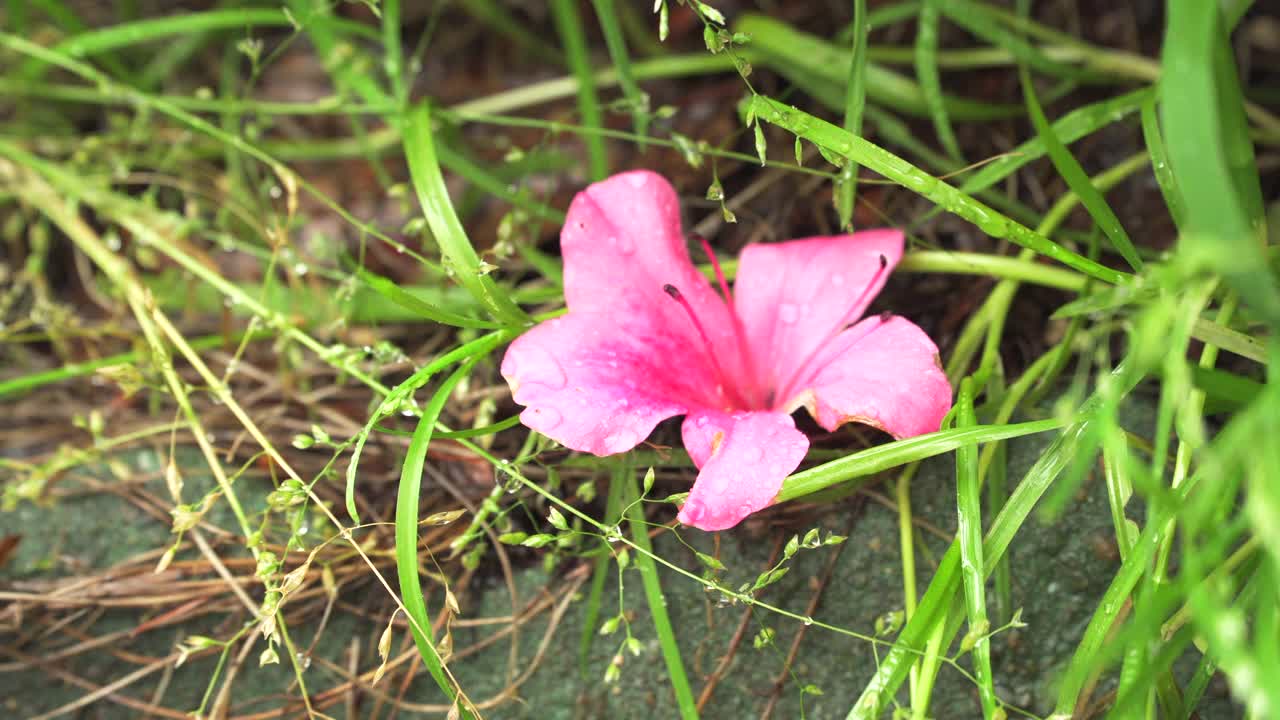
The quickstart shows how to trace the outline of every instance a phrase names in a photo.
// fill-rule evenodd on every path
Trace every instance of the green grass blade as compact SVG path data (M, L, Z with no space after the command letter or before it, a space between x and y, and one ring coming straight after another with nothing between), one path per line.
M498 320L507 324L523 326L527 323L527 317L514 302L480 267L480 261L454 209L442 176L434 145L430 111L426 104L419 104L408 111L402 122L404 148L414 189L447 266L454 274L455 279L464 287Z
M419 550L418 535L420 491L427 451L437 419L456 385L469 374L476 361L475 357L459 368L444 381L424 409L406 452L397 493L395 516L395 555L398 580L403 604L411 620L410 628L424 665L442 691L452 701L459 695L450 678L446 677L443 661L435 646L430 616L428 615L419 575ZM461 707L463 717L471 717L467 707Z
M105 53L146 42L152 42L175 36L222 30L242 30L247 27L293 27L293 20L284 12L278 9L228 8L139 20L86 31L55 44L53 51L70 57L81 58ZM377 31L358 23L341 20L335 22L345 33L369 39L378 39ZM20 72L26 79L37 79L48 66L37 58L27 62ZM305 24L308 17L296 18Z
M776 71L798 86L811 91L815 84L844 89L851 60L846 48L834 46L818 37L797 30L779 20L756 14L745 14L734 23L734 31L749 33L753 37L751 47L759 56L758 61ZM921 88L908 78L868 61L866 68L866 95L869 100L906 113L927 117L928 109ZM976 101L947 95L943 100L949 114L953 119L976 120L991 119L1020 114L1021 108ZM844 110L843 91L834 97L826 96L836 110Z
M427 383L435 373L457 362L486 354L501 344L511 339L511 333L504 331L499 331L481 337L458 347L432 360L400 384L389 390L382 402L370 415L369 419L356 437L346 475L345 499L348 514L356 524L361 522L355 502L355 486L357 481L359 461L366 441L381 419L401 410L403 404L409 401L415 391Z
M473 160L461 151L442 144L437 149L440 165L461 176L477 188L490 196L499 198L528 212L536 218L559 225L564 223L565 213L544 203L537 202L524 193L511 191L511 182L504 179Z
M974 670L984 718L991 720L995 717L999 704L995 694L990 657L990 624L987 613L985 593L986 576L982 544L982 517L978 469L978 450L976 445L967 445L956 449L957 507L958 516L957 537L960 548L962 575L969 630L974 640L972 649ZM965 429L976 425L973 403L974 399L974 382L967 377L961 384L957 402L956 429Z
M649 119L648 98L639 87L634 76L623 30L614 0L592 0L613 66L617 73L619 87L630 105L636 134L642 137L646 135Z
M970 222L992 238L1002 238L1034 251L1107 283L1116 283L1128 276L1075 253L988 207L967 194L915 167L901 158L832 124L767 97L756 95L750 98L748 112L763 120L788 130L819 146L865 166Z
M959 164L963 163L962 154L948 115L943 95L937 61L938 39L938 30L942 0L925 0L920 16L915 46L915 68L922 93L940 143L951 159Z
M1019 72L1025 100L1033 125L1044 144L1051 161L1062 177L1115 248L1135 271L1140 271L1143 265L1135 247L1114 212L1079 163L1058 138L1047 118L1036 94L1029 70L1024 65Z
M598 128L602 126L602 113L596 90L593 70L580 15L575 0L551 0L551 12L564 49L566 60L578 82L578 106L583 125L588 128ZM588 153L589 173L592 180L602 180L608 173L608 161L603 137L597 134L589 134L584 137Z
M1161 114L1172 170L1186 205L1186 227L1178 245L1194 259L1216 269L1250 307L1274 328L1280 328L1280 290L1269 266L1262 244L1265 233L1260 212L1260 192L1250 144L1244 119L1243 101L1217 3L1188 0L1171 0L1163 56L1166 71L1162 81Z
M424 318L442 324L466 328L492 329L499 327L494 323L467 317L438 308L412 293L402 288L393 281L362 268L356 268L355 271L360 280L382 296Z
M1151 95L1142 103L1141 114L1141 123L1145 144L1152 161L1153 172L1175 226L1181 230L1185 223L1185 204L1172 171L1166 146L1162 137L1157 112L1157 95Z
M1089 72L1055 60L1014 33L1000 26L998 20L999 16L991 12L987 5L969 0L939 0L940 7L949 20L956 23L975 36L1003 48L1021 63L1053 77L1075 80L1111 81L1108 77Z
M911 667L938 623L945 623L962 582L960 572L961 561L959 543L954 541L944 556L914 614L901 631L893 648L881 659L875 674L847 715L847 720L876 720L904 682ZM1058 477L1074 460L1084 435L1091 430L1094 415L1101 405L1101 396L1095 395L1081 409L1075 422L1054 439L1024 476L991 524L983 545L984 571L991 570L1008 549L1013 537L1026 521L1037 503ZM1113 384L1111 392L1126 393L1138 379L1122 366L1102 381L1104 385Z
M91 374L102 368L120 365L132 365L142 361L145 355L137 350L80 362L71 362L54 369L20 376L0 381L0 399L50 384ZM188 341L192 349L199 350L233 346L241 341L244 336L239 334L209 335ZM266 333L256 333L255 338L269 337Z
M1066 146L1137 111L1145 100L1153 95L1152 89L1142 89L1082 107L1065 114L1051 125L1055 136ZM960 186L961 191L972 193L989 188L1028 164L1043 157L1047 150L1042 138L1038 135L1016 147L1006 155L986 165L967 178Z
M854 0L854 19L851 38L852 50L848 79L845 91L845 107L843 127L852 134L861 136L866 92L867 37L868 32L866 0ZM851 230L858 178L858 164L850 161L841 171L841 178L836 188L836 202L840 228Z
M699 718L697 706L683 663L673 627L666 609L667 604L663 594L656 564L653 559L651 543L648 534L648 525L644 517L643 503L634 501L637 497L635 473L629 458L624 458L618 462L614 470L612 482L622 484L624 488L622 497L631 530L632 541L641 552L636 553L634 562L641 576L647 602L668 672L668 677L680 711L681 718L688 720Z
M1065 423L1057 418L1013 424L950 429L875 446L790 476L784 482L775 502L793 500L853 479L866 477L889 469L972 445L1014 438L1058 429Z
M399 0L383 0L381 11L381 34L385 57L383 65L387 76L392 95L402 107L407 103L409 95L401 39L401 17Z
M885 5L870 12L867 16L865 23L868 29L872 30L893 25L916 17L919 13L922 4L921 0L903 0L899 2ZM838 44L849 44L860 20L855 15L855 19L838 33L836 37Z
M84 32L87 28L83 21L61 0L14 0L10 5L15 5L28 9L36 9L43 13L64 32L70 34L78 34Z

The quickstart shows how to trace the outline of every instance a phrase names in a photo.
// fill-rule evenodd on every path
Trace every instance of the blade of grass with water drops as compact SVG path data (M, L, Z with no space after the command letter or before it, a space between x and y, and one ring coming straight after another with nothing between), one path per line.
M866 77L868 28L866 0L854 0L854 20L851 40L852 54L845 94L844 128L855 135L862 134L863 116L866 103ZM850 162L842 170L836 188L836 204L840 227L851 231L858 178L858 163Z
M941 0L925 0L920 13L915 48L915 67L918 81L939 141L950 158L958 164L963 164L963 157L953 130L944 99L937 61L938 33Z
M783 128L831 152L848 158L919 194L945 209L972 223L992 238L1005 239L1055 260L1097 279L1113 284L1127 278L1127 274L1113 270L1069 250L983 204L964 192L917 168L908 162L863 138L852 135L841 128L797 109L761 95L753 95L747 102L747 114Z
M985 568L982 544L982 516L978 469L978 450L976 445L966 445L956 450L957 514L958 520L956 536L961 556L961 571L969 631L965 644L972 646L974 670L984 718L988 720L995 718L999 705L994 689L990 653L990 625L987 612L985 590ZM966 377L961 384L957 400L956 429L970 428L976 424L974 409L974 381Z
M1052 163L1062 178L1079 199L1095 222L1134 271L1141 271L1143 264L1133 244L1116 215L1079 163L1058 138L1045 114L1035 91L1032 77L1025 65L1018 69L1024 96L1032 122L1037 134L1043 142Z

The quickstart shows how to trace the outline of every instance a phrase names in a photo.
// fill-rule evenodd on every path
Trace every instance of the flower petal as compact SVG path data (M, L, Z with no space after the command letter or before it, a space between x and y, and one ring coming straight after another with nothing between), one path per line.
M742 253L734 289L736 310L745 328L761 384L782 393L801 367L843 327L860 318L882 287L890 269L899 261L903 250L903 233L890 229L876 229L848 235L815 237L779 243L749 245ZM882 272L880 257L885 257L886 265Z
M696 410L685 419L682 430L685 446L700 471L693 487L679 514L680 523L709 531L723 530L734 526L748 515L768 506L777 494L784 480L802 461L809 447L808 439L797 429L791 416L782 412L760 411L729 414L713 410Z
M512 342L502 362L501 373L511 386L515 402L528 406L521 414L522 423L571 448L603 456L628 451L647 437L659 421L686 412L715 387L715 376L698 355L684 349L685 337L647 316L620 318L608 315L576 312L540 324Z
M805 370L789 407L804 405L824 428L832 430L847 422L860 422L880 428L899 439L936 431L951 405L951 387L940 365L936 345L918 326L896 315L869 318L846 330L821 351L813 364Z
M705 329L718 362L726 373L725 383L738 386L741 363L730 309L691 262L680 221L678 197L670 183L662 176L647 170L624 172L588 186L573 199L560 237L564 267L564 293L570 312L612 313L618 316L664 316L666 323L686 337L688 351L708 356L708 348L685 311L664 290L665 284L676 287Z

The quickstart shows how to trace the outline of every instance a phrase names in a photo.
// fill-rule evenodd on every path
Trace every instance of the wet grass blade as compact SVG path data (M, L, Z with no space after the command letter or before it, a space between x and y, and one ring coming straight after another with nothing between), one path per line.
M1068 145L1113 123L1121 121L1140 108L1143 102L1155 93L1150 89L1142 89L1078 108L1064 115L1050 125L1054 133L1063 145ZM1005 155L984 166L968 177L960 186L961 191L972 193L989 188L1028 164L1045 156L1047 148L1042 138L1039 135L1019 145Z
M1030 71L1023 65L1019 70L1025 101L1033 124L1055 168L1114 247L1135 271L1141 271L1143 264L1135 247L1116 215L1079 163L1058 138L1047 118L1036 94Z
M937 62L938 36L941 0L925 0L920 15L915 47L915 68L922 93L940 143L951 159L959 164L963 163L962 155L949 118L944 100Z
M1152 94L1144 101L1141 108L1141 123L1145 145L1151 158L1154 175L1176 227L1181 230L1185 223L1185 204L1172 171L1166 146L1162 136L1157 113L1157 103L1158 95Z
M854 19L851 38L852 52L848 79L845 90L845 107L843 128L855 135L862 135L863 114L865 106L868 23L866 4L865 0L854 0ZM851 231L858 177L858 163L850 162L842 169L840 181L836 187L836 204L840 227Z
M1114 284L1129 276L1111 269L1071 251L983 204L964 192L922 171L901 158L860 137L854 136L841 128L790 106L760 95L749 98L747 109L748 114L783 128L827 150L861 164L970 222L992 238L1002 238L1046 256L1097 279Z
M989 632L990 628L985 597L986 574L982 543L982 517L978 469L978 450L976 445L966 445L956 449L957 507L958 522L956 534L960 549L963 586L970 638L972 642L973 663L984 719L993 720L1000 705L995 694L991 665ZM976 425L973 403L974 399L974 381L967 377L961 384L957 400L956 429L965 429Z

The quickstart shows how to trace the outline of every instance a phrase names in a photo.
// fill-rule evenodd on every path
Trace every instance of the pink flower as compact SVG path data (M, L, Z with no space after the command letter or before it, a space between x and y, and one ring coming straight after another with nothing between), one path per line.
M510 345L500 369L522 410L521 422L572 449L603 456L632 450L664 419L683 414L684 445L700 472L678 518L682 523L706 530L726 529L769 504L808 451L808 438L796 428L790 413L803 406L828 431L848 422L867 423L900 438L936 431L951 403L951 388L938 363L936 345L914 323L888 314L859 320L903 252L903 234L896 229L749 246L742 253L732 297L717 264L721 297L692 265L681 228L676 193L663 176L635 170L595 183L574 197L561 235L567 315L539 324Z

